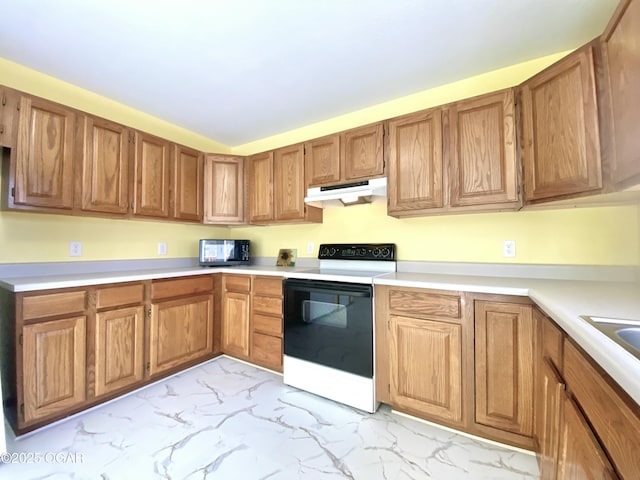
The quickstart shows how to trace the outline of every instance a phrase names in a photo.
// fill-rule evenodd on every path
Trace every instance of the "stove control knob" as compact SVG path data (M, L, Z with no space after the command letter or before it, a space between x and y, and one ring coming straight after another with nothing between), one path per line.
M391 253L389 248L383 248L381 251L382 257L387 258L389 258Z

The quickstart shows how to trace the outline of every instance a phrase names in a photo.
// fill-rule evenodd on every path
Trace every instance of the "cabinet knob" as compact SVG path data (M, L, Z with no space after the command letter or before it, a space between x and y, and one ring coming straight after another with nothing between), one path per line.
M150 318L152 314L152 310L150 307L147 311L147 317L149 317Z

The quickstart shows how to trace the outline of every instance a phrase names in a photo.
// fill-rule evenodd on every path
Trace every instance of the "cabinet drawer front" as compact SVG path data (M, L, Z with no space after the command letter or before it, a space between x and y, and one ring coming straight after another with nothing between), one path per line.
M429 315L441 317L456 318L461 318L461 313L460 296L455 294L435 293L431 293L415 291L389 290L389 308L391 312L396 313L423 315Z
M637 443L640 436L640 410L632 400L622 398L570 341L565 338L564 349L564 374L568 388L573 394L577 402L592 426L604 449L614 465L623 478L636 478L640 469L640 458L637 454Z
M22 301L22 315L24 320L55 316L65 314L79 313L84 312L86 305L86 291L83 290L79 291L65 292L24 297Z
M255 312L278 316L282 316L282 299L273 297L266 297L257 295L253 297L253 309Z
M277 317L269 316L258 314L253 315L253 326L254 330L273 335L280 336L282 335L282 317Z
M210 275L202 275L170 280L157 281L152 283L152 300L190 295L201 293L207 293L213 290L213 277Z
M101 309L124 305L129 305L142 303L144 299L144 286L141 282L140 284L102 288L98 288L96 291L96 308Z
M256 294L270 296L282 296L282 277L255 277L254 279L253 292Z
M246 293L250 292L251 286L251 280L250 276L246 275L224 275L224 289L228 291L232 291Z
M278 371L282 371L282 339L278 337L275 337L258 333L254 333L252 337L252 355L255 362L262 365L273 368Z

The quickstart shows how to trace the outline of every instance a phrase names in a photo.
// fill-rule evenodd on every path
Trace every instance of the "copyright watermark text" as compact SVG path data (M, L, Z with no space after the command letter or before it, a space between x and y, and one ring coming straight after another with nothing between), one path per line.
M38 464L40 463L59 464L76 464L84 462L84 454L79 452L16 452L14 453L4 453L0 454L0 463Z

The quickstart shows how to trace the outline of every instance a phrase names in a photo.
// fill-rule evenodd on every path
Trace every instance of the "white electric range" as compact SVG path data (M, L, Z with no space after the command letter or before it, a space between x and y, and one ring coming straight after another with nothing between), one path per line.
M396 271L395 244L322 244L319 250L320 268L288 274L284 284L284 383L326 397L368 412L374 412L379 404L375 401L373 279L378 276Z

